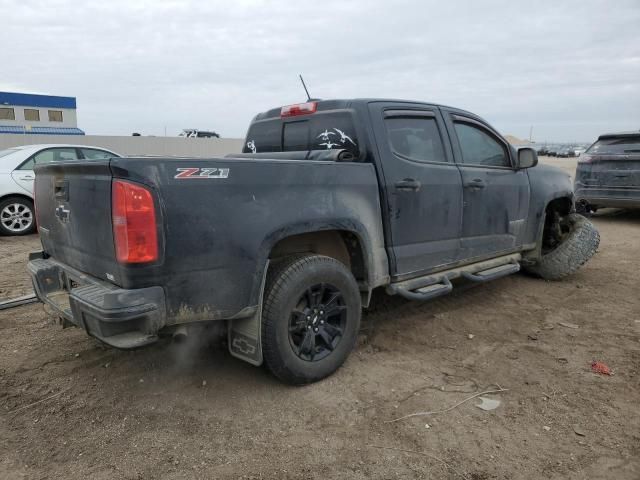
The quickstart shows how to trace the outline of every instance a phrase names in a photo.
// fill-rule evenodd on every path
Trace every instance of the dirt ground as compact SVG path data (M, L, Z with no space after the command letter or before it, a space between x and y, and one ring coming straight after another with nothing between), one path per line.
M337 374L317 384L297 388L281 385L264 370L231 358L223 346L162 344L130 353L103 348L79 329L60 329L39 303L0 312L0 479L78 479L305 478L316 479L415 478L488 479L537 478L640 479L640 299L639 294L640 214L605 210L593 219L603 237L598 255L573 277L559 282L547 282L519 274L426 303L411 302L379 293L365 315L358 348ZM0 299L23 294L31 288L25 271L26 253L39 247L36 236L25 238L0 238ZM485 396L502 402L493 412L477 408L478 398L459 404L470 396L498 386L509 391ZM614 376L595 375L589 366L596 359L612 367ZM436 410L445 412L386 423L407 414ZM554 160L572 170L571 160Z

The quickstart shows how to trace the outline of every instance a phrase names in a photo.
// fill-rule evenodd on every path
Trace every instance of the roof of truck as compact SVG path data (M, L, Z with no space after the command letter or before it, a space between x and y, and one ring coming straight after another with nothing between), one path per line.
M318 102L318 110L346 109L356 104L366 104L376 102L401 103L406 103L420 105L425 105L433 107L442 107L454 110L458 112L467 114L474 117L478 117L478 115L468 111L454 107L425 101L400 99L378 98L355 98L351 99L312 99L307 102ZM280 117L282 105L257 114L254 118L254 121ZM301 104L306 102L300 102Z

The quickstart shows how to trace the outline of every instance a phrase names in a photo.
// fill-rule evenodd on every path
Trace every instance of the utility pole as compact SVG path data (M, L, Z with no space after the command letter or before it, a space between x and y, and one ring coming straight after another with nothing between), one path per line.
M531 143L532 142L532 138L533 124L530 128L529 142Z

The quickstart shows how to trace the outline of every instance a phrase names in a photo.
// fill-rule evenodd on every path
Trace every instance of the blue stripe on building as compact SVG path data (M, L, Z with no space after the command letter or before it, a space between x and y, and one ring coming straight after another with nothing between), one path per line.
M76 109L76 97L67 97L46 95L4 92L0 92L0 108L4 105L47 108L55 108Z
M37 127L33 126L29 129L25 129L23 126L4 126L0 125L0 134L4 133L11 134L38 134L61 135L85 135L85 132L78 128L50 127Z

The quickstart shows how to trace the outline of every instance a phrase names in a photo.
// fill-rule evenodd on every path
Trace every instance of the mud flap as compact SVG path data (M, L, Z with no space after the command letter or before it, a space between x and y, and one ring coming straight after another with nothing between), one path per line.
M269 265L268 261L262 279L258 307L254 315L246 318L233 320L230 323L228 330L228 344L231 355L259 367L263 362L263 358L261 344L261 320L263 299L266 277Z

